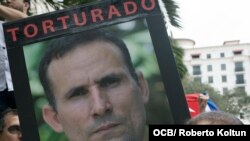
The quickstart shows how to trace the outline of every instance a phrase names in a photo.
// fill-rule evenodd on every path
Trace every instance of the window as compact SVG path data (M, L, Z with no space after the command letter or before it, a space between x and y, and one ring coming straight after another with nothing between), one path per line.
M202 81L201 77L194 77L194 81L199 83L203 82Z
M200 58L200 54L193 54L191 55L192 59L199 59Z
M243 71L244 70L243 67L243 62L235 62L235 72Z
M224 75L222 77L222 82L227 82L227 77L228 76Z
M214 77L210 76L208 78L208 83L213 83L213 78Z
M225 55L224 53L220 53L220 57L222 58L226 56Z
M226 70L226 64L221 64L221 70Z
M207 59L211 58L211 54L207 54Z
M236 84L244 84L244 75L242 74L237 74L236 77Z
M207 67L207 71L210 72L212 71L212 65L208 65Z
M232 54L237 55L241 55L242 54L242 50L236 50L232 52L234 53Z
M200 75L201 73L200 66L199 65L195 65L194 67L193 65L193 75Z
M241 92L245 93L245 87L243 86L239 86L241 87L237 87L237 89L240 93Z

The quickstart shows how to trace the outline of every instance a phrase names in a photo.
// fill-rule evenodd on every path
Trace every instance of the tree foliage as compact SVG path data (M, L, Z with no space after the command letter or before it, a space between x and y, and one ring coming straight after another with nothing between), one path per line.
M250 109L249 111L250 105L250 96L248 96L246 92L241 89L237 88L234 89L229 91L224 94L223 97L228 103L228 107L227 105L226 110L227 111L236 115L240 115L245 114L246 116L250 116Z
M183 62L184 52L184 50L180 47L178 46L174 40L172 40L171 44L173 53L174 55L177 68L178 71L181 79L182 79L186 76L187 72L187 69Z

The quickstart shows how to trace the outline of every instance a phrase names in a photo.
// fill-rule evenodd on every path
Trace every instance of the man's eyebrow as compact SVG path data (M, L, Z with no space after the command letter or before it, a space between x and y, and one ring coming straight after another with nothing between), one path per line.
M67 91L63 97L63 99L67 100L68 99L73 96L72 95L72 94L78 91L87 90L87 86L81 85L79 86L77 86L72 88L68 91Z
M104 82L109 79L114 78L120 78L125 77L125 73L123 72L114 72L109 74L108 74L102 77L95 81L96 84L100 84ZM67 91L63 97L63 99L65 99L66 100L70 98L74 92L79 91L83 91L87 90L85 91L89 90L86 88L89 86L83 85L78 85L80 86L73 87L68 91Z
M99 84L105 81L106 80L110 79L111 78L121 78L125 76L126 75L122 72L113 73L115 72L108 74L95 81L95 83Z

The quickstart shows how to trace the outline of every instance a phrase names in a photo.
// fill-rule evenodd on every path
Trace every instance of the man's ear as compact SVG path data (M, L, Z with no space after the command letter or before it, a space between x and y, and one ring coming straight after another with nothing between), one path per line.
M138 83L141 90L144 104L146 104L148 102L149 98L149 89L147 80L145 80L145 79L142 72L140 71L136 71L136 72L138 79Z
M62 126L59 120L58 119L57 112L53 110L53 108L49 105L45 105L43 108L43 118L46 122L46 123L52 127L56 132L62 132L63 130Z

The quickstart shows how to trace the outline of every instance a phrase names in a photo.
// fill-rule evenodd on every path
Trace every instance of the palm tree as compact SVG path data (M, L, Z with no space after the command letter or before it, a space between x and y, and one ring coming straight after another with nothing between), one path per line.
M187 73L187 69L183 62L183 59L182 59L184 55L184 50L180 47L178 46L174 40L172 40L171 44L173 53L175 58L175 62L177 67L177 69L179 73L180 78L183 79Z
M173 0L162 0L165 5L167 11L168 17L169 20L171 25L178 28L181 28L180 22L180 18L177 11L179 8L179 7L175 1Z

